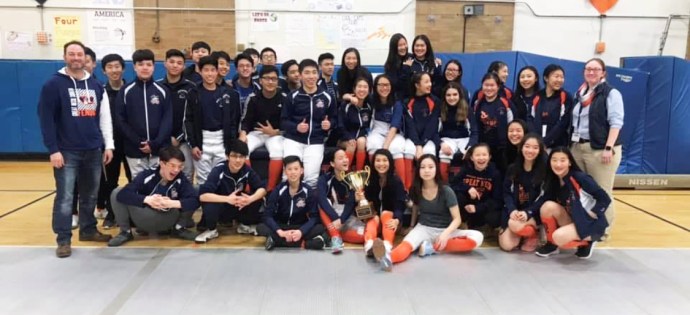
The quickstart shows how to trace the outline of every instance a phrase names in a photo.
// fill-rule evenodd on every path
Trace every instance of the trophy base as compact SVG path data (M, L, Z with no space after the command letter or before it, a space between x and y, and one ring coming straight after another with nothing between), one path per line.
M365 221L375 216L375 214L372 210L369 204L366 205L360 205L355 208L355 214L358 220Z

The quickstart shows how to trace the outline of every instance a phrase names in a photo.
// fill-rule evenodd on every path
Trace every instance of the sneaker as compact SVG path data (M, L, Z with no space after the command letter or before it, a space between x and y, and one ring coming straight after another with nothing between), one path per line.
M218 238L219 236L217 229L212 229L214 230L207 230L197 236L196 235L195 242L198 243L205 243L212 239Z
M378 238L373 241L372 249L373 255L376 261L380 262L384 256L386 252L386 250L383 241L379 238Z
M333 237L331 241L331 248L332 254L341 254L344 246L342 238L338 237Z
M178 229L174 228L173 228L170 233L172 237L184 240L191 241L195 241L198 234L191 231L185 228Z
M418 253L419 257L422 257L429 256L437 253L433 246L433 243L427 240L426 240L424 241L423 241L419 248Z
M372 252L373 244L373 240L367 240L365 243L363 248L365 253L366 257L373 257L373 250Z
M56 256L59 258L65 258L71 256L71 245L69 244L59 244L56 250Z
M537 249L535 253L537 256L544 257L548 257L552 255L557 254L560 252L558 246L549 242L547 242L547 243L538 249Z
M320 250L324 249L326 243L323 237L324 236L319 235L309 240L305 241L305 249Z
M531 252L535 251L538 246L539 240L539 238L535 236L536 237L527 238L523 239L523 242L520 248L522 251L527 252Z
M94 210L94 217L97 219L105 219L107 215L108 211L105 209L98 209L98 208Z
M80 234L79 237L79 241L83 241L102 242L108 242L113 237L110 235L101 233L100 231L96 231L95 233L89 234Z
M393 263L392 262L391 255L390 251L387 251L381 260L380 263L382 270L386 271L387 272L391 272L392 270Z
M188 217L190 218L185 218L181 219L178 223L179 224L184 228L188 229L193 228L195 227L195 223L193 219L194 218Z
M583 259L589 259L592 255L596 242L590 241L592 242L588 242L588 245L580 246L578 248L575 254L578 258Z
M240 234L247 234L257 236L258 234L256 229L256 225L249 225L239 224L237 228L237 233Z
M77 229L79 226L79 219L78 215L72 215L72 222L71 229Z
M121 232L113 238L108 241L108 246L111 247L116 247L120 246L129 241L133 240L133 236L132 233L128 232Z
M265 244L265 249L268 251L270 251L274 249L275 247L275 243L272 237L272 236L269 235L266 239Z
M102 228L106 230L109 230L116 226L116 224L114 220L108 219L104 219L103 223L102 224Z

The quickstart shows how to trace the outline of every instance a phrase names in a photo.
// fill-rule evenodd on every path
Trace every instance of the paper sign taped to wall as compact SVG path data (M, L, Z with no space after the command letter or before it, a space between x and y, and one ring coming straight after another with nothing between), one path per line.
M11 31L5 32L4 43L7 49L13 51L29 51L32 46L32 34L27 32Z
M251 31L257 31L261 32L270 31L279 31L279 20L277 12L261 11L250 11L250 23Z
M61 15L53 17L54 29L54 43L55 47L61 48L66 43L73 40L82 40L82 32L81 17L77 16L68 16Z

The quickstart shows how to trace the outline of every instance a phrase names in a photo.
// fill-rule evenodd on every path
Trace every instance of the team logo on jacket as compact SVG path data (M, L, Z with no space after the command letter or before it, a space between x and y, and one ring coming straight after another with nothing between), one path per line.
M149 103L153 105L158 105L160 104L160 100L158 96L156 95L152 95L149 100Z
M324 108L324 102L322 100L318 100L315 106L318 108Z
M301 208L306 206L306 202L304 198L299 198L295 204L296 207Z
M178 98L181 99L186 99L188 94L187 90L181 90L179 91L178 92Z
M368 114L364 114L363 116L362 114L362 121L365 123L369 122L370 117L369 116Z
M223 94L222 99L221 108L223 104L223 103L227 105L230 105L231 99L230 95L228 94Z
M484 126L485 128L489 129L497 127L498 123L498 120L494 118L491 118L485 111L481 111L480 116L480 120Z
M178 197L178 193L176 188L172 188L170 194L170 198L173 199L177 199Z

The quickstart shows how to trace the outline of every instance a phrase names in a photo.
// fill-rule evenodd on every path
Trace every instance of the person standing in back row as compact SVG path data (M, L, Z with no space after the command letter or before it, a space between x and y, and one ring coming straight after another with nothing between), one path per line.
M79 241L107 242L111 236L102 234L97 229L97 222L92 211L95 207L102 166L111 162L114 146L109 101L104 92L103 87L84 70L85 48L81 42L72 41L65 44L63 48L65 67L52 76L44 85L39 96L38 113L44 143L48 150L56 184L56 194L53 206L52 227L57 239L56 256L60 258L70 257L71 253L71 208L74 187L78 177L80 182L79 189L80 226Z
M593 177L597 184L606 191L610 199L613 199L612 190L616 172L621 161L622 153L622 143L619 136L624 120L624 106L621 93L609 84L606 80L606 65L601 59L593 58L585 64L584 75L585 81L575 94L572 123L573 131L571 137L572 151L575 161L584 172ZM614 221L614 213L613 202L605 213L609 226L601 240L606 240L609 236L609 230Z
M159 83L153 81L154 63L154 55L151 50L145 49L135 51L132 57L136 74L136 79L124 87L118 94L115 107L116 111L115 117L116 125L124 137L124 150L133 178L145 169L153 169L157 167L159 160L156 154L162 148L170 145L170 138L172 130L172 106L169 91Z

